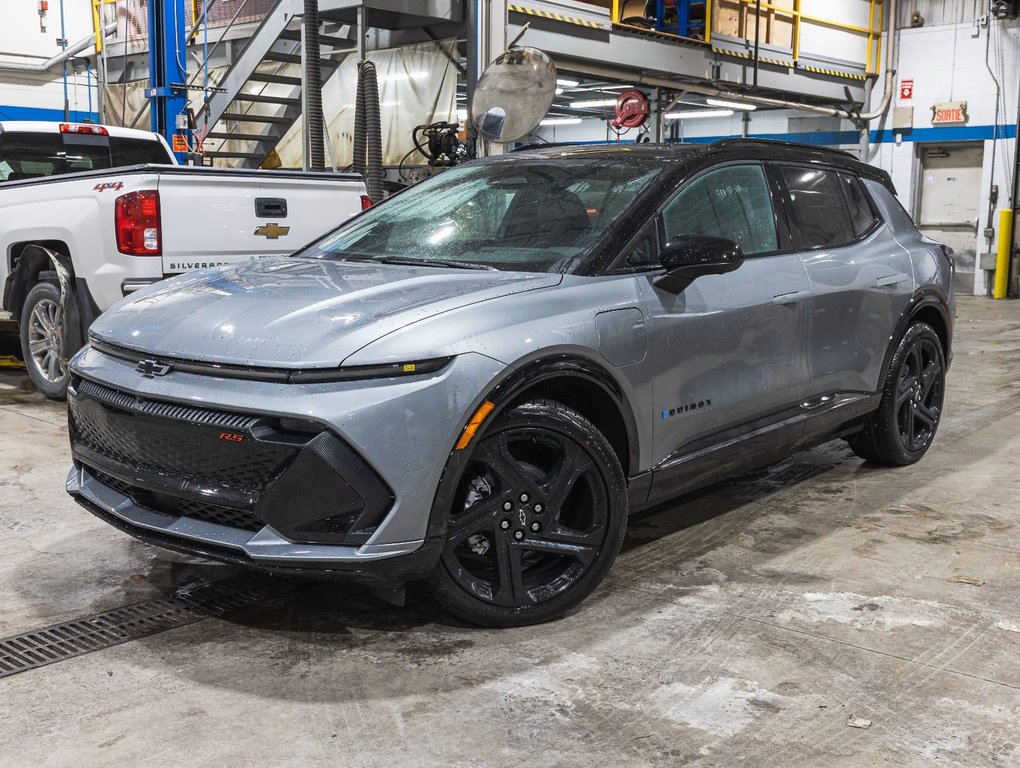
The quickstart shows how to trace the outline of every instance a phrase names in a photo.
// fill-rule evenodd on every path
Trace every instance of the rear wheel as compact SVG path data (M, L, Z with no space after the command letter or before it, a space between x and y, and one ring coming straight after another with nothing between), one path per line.
M848 439L852 450L865 460L886 465L907 465L918 461L927 451L933 440L941 418L944 392L945 361L940 339L927 323L916 323L907 330L894 353L883 389L880 405L863 430Z
M66 359L62 347L62 331L63 315L59 288L51 282L40 282L29 291L24 304L20 321L20 332L23 356L28 373L35 387L45 396L54 399L65 399L69 376L65 363Z
M537 623L560 616L586 598L605 576L619 552L626 526L627 500L624 473L609 442L590 421L560 403L542 400L520 404L500 416L477 440L454 493L443 554L431 580L436 599L456 616L479 625L508 627Z

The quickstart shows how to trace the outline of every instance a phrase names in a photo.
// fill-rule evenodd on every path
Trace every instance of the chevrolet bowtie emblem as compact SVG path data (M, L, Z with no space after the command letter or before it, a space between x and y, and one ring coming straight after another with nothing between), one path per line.
M159 376L164 376L173 370L173 365L168 363L163 363L153 359L140 360L135 370L139 372L144 376L148 378Z
M270 223L257 227L254 232L255 236L263 236L270 240L277 239L282 236L286 236L289 232L290 226L281 226L276 223Z

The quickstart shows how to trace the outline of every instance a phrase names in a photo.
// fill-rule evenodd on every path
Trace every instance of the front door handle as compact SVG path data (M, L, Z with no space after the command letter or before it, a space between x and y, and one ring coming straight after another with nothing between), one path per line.
M793 304L811 295L809 291L796 291L794 292L780 294L773 297L772 304L777 305L788 305Z
M910 276L904 273L899 273L897 274L881 277L876 280L876 287L893 287L902 282L910 280Z

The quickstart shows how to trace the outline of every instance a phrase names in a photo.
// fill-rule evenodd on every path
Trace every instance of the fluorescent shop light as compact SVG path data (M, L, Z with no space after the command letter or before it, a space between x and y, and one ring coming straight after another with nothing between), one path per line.
M580 109L587 108L593 108L615 106L618 101L614 98L612 99L590 100L576 101L571 103L571 107Z
M579 86L579 81L572 80L568 79L562 79L558 78L556 82L559 85L567 88L571 88Z
M541 126L563 125L571 125L580 124L583 120L580 118L545 118L540 123Z
M756 105L746 103L729 101L711 98L707 98L706 103L712 106L747 111L753 111L757 109Z
M687 110L672 112L665 114L665 119L670 120L682 119L682 120L699 118L722 117L727 117L733 115L735 111L728 109L721 109L717 110Z

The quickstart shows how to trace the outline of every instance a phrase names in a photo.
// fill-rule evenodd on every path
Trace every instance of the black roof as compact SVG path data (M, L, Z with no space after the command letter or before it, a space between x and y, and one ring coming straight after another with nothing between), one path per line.
M728 138L709 144L680 143L658 144L554 144L532 145L515 150L512 155L553 159L581 158L630 159L648 161L672 161L689 162L697 158L699 165L730 160L773 160L823 165L846 170L877 181L892 189L891 179L885 171L863 162L847 152L820 146L775 140L747 138Z

